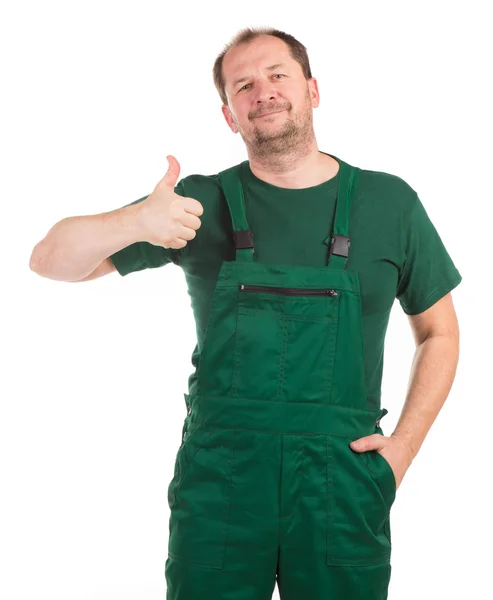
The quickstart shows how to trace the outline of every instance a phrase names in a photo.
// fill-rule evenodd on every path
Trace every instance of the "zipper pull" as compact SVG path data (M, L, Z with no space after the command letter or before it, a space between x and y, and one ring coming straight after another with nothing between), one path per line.
M335 296L339 295L337 291L333 289L327 289L326 291L328 296Z

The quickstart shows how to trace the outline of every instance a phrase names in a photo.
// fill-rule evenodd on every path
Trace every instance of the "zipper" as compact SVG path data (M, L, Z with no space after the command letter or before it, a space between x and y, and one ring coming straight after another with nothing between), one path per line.
M303 296L307 295L338 296L338 292L334 289L315 289L293 288L266 286L255 285L239 284L238 288L239 291L254 292L261 292L278 294L283 295L295 295Z

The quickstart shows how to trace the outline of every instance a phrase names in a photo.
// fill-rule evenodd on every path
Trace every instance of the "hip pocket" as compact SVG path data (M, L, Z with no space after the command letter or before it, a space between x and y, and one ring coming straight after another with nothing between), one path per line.
M391 553L390 522L390 512L395 496L395 481L392 469L383 456L374 450L361 453L354 452L349 445L350 439L327 435L327 543L326 564L330 566L353 565L370 565L389 561Z
M233 433L227 430L207 428L193 423L183 444L178 451L175 463L175 474L168 488L168 501L170 509L168 553L170 557L191 564L214 569L222 569L229 522L229 504L231 492L232 458L233 449L232 445Z

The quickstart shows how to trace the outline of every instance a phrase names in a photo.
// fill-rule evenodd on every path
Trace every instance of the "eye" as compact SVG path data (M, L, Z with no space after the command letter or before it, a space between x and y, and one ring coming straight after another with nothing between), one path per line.
M241 91L248 86L252 84L247 84L243 86L242 86L239 91ZM274 74L273 77L281 76L284 77L286 76L283 74Z

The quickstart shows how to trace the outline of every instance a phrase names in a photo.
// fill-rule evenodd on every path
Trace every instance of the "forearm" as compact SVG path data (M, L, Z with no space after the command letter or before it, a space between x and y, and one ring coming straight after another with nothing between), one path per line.
M133 204L113 211L94 215L69 217L58 222L49 231L43 240L38 243L33 250L30 261L30 268L42 276L57 280L68 281L76 281L86 276L94 270L102 260L121 249L138 241L143 241L144 237L140 220L139 204Z
M426 436L445 401L451 389L457 367L459 355L459 344L458 335L435 335L427 338L416 348L412 364L407 394L401 414L392 436L401 440L409 447L413 460L418 452Z

